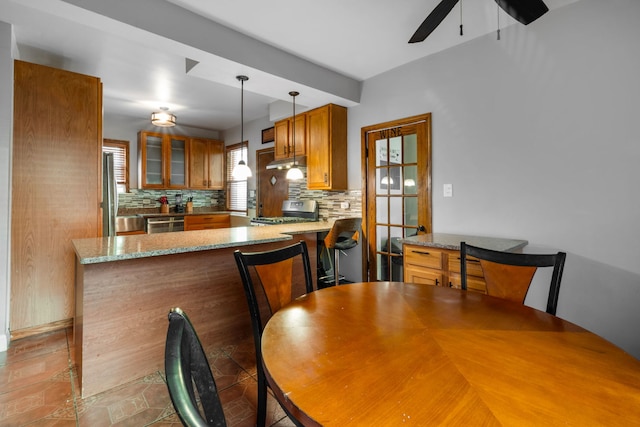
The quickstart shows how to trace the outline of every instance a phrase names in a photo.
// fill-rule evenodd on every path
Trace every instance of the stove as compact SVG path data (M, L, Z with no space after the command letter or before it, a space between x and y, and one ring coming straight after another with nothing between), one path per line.
M263 217L251 218L251 225L274 225L288 223L313 222L318 220L319 215L317 202L314 200L284 200L282 207L283 216L277 217Z

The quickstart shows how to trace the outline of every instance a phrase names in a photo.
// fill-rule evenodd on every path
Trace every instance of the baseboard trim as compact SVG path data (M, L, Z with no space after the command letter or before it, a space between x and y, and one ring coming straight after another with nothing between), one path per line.
M21 329L15 331L11 331L10 340L12 341L45 333L67 328L73 326L73 318L69 318L71 319L67 319L33 327Z

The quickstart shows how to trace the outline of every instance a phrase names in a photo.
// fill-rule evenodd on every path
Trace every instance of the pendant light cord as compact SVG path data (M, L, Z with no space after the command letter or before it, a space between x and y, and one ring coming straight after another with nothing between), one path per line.
M241 81L241 160L244 161L244 135L243 131L244 123L244 82L249 79L247 76L241 75L236 76L237 80Z
M293 150L294 154L293 161L293 168L297 167L296 160L296 151L295 142L296 137L295 130L295 122L296 122L295 118L296 114L295 109L295 99L298 94L299 96L299 92L295 91L292 91L288 94L293 97L293 113L292 124L293 146Z
M500 8L498 3L497 10L497 40L500 40Z
M460 36L463 36L463 24L462 7L462 0L460 0L460 32Z

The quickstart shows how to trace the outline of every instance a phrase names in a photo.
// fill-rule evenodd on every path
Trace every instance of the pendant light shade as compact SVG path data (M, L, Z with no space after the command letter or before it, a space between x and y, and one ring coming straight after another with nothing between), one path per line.
M246 180L247 178L252 176L252 171L246 163L244 159L244 144L245 144L243 131L244 121L244 99L243 95L244 91L244 82L248 80L248 76L240 75L235 77L241 82L241 146L241 159L238 163L234 168L232 172L233 178L237 180Z
M286 179L291 180L299 180L303 178L303 174L301 170L298 166L296 161L296 157L295 136L296 135L295 128L295 122L296 124L295 115L295 97L299 95L299 92L295 91L288 92L293 99L293 116L292 120L293 150L294 155L292 167L288 171L286 175Z
M158 112L151 113L151 123L156 126L163 127L172 127L176 125L176 116L168 112L168 107L160 107L162 111Z

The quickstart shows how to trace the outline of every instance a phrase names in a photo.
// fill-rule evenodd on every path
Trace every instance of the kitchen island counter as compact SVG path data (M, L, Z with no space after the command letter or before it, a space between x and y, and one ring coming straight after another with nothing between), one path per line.
M73 240L76 256L74 336L75 359L77 363L82 397L87 397L164 369L164 349L167 327L167 314L172 307L179 307L187 313L198 330L199 336L205 348L214 348L237 342L238 338L251 335L250 317L241 279L233 254L234 250L263 251L290 245L302 239L307 244L313 280L317 281L317 233L329 230L334 222L317 222L163 233ZM295 296L305 293L302 267L294 267Z
M314 222L275 225L260 227L255 226L193 231L122 236L98 238L76 239L72 240L78 262L82 264L91 264L191 252L203 251L224 248L231 248L264 243L293 240L295 234L314 233L329 231L333 222L320 221Z

